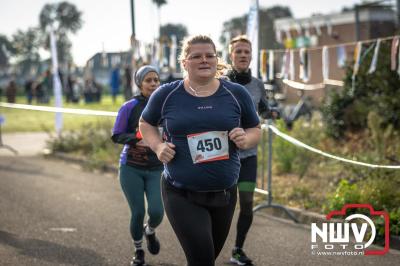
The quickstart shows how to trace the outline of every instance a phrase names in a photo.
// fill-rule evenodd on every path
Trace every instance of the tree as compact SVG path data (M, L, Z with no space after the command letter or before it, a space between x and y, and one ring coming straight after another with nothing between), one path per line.
M259 31L260 49L274 49L282 47L276 40L273 25L275 19L286 17L293 17L289 7L281 6L274 6L267 9L260 9L259 12L260 29ZM220 39L221 44L227 43L226 36L229 35L231 39L238 35L246 33L247 23L247 14L243 15L244 16L234 18L224 23L222 33Z
M227 38L233 38L238 35L243 34L246 32L247 19L247 15L243 15L243 16L230 19L230 20L223 23L223 28L222 33L220 37L220 43L224 45L228 42Z
M12 44L14 48L17 57L17 61L24 61L29 60L36 61L40 60L39 50L40 46L40 36L38 28L30 27L26 31L18 30L13 36Z
M172 44L172 36L175 35L177 44L179 44L188 34L187 27L181 24L166 24L166 25L160 27L160 38L161 42L166 43ZM181 47L178 45L176 53L177 58L181 51ZM168 51L167 56L169 58L169 53ZM179 65L175 67L179 69ZM169 63L169 59L168 60Z
M70 33L74 34L81 28L83 23L81 18L82 14L76 7L75 5L65 1L60 3L50 4L46 4L42 9L40 13L39 20L41 30L45 33L46 37L46 48L49 49L49 37L47 33L48 27L53 27L57 40L58 55L60 63L64 63L65 64L73 60L72 59L70 51L72 46L68 36L69 32Z
M165 38L169 41L171 41L171 36L174 35L176 36L178 42L180 42L183 38L187 36L188 34L187 27L182 24L167 24L163 26L161 26L160 30L160 34L161 38L165 39Z
M283 46L277 42L274 27L274 20L281 18L292 17L291 11L289 7L281 6L274 6L267 9L261 9L260 12L260 49L275 49L280 48Z
M2 35L0 33L0 69L8 67L10 62L10 58L14 53L15 55L15 50L13 46L11 41L6 37L8 36Z
M153 0L153 4L154 2L156 4L159 9L162 5L167 4L167 1L165 0Z
M159 26L158 24L159 32L159 37L161 37L161 9L162 5L167 4L167 1L165 0L152 0L155 5L156 3L158 14L158 22Z
M19 30L13 35L12 40L12 44L15 54L16 64L20 66L22 73L26 74L30 72L33 67L38 67L41 59L39 51L41 44L41 37L39 29L34 27L30 27L25 31Z

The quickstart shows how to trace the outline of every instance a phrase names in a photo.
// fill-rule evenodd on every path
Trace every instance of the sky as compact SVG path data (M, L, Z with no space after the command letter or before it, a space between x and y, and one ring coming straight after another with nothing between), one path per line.
M77 34L71 36L72 44L72 52L76 65L83 66L87 60L96 53L104 50L108 52L116 52L128 50L130 46L131 26L130 0L116 0L112 1L100 0L66 0L72 3L83 13L82 17L84 22L82 27ZM205 34L211 36L217 44L222 30L223 23L234 17L241 16L248 12L251 0L167 0L167 4L161 7L161 23L181 23L186 26L190 34ZM43 6L48 3L56 3L60 1L44 0L0 0L0 33L10 37L19 29L25 30L29 27L38 25L38 17ZM295 18L304 18L316 13L326 14L339 12L344 6L349 7L362 0L337 0L333 1L311 0L259 0L260 8L267 8L276 5L289 6ZM156 7L151 0L135 0L135 9L136 39L144 41L150 41L156 36L158 21L158 15Z

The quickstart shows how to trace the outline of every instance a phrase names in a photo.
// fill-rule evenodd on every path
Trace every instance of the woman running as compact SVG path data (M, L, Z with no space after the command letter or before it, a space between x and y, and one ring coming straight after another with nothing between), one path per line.
M135 252L131 265L145 265L144 252L142 245L143 233L146 238L148 251L152 254L158 254L160 249L160 244L155 234L155 228L161 223L164 211L161 198L160 185L160 178L163 167L162 163L158 160L156 154L151 150L143 139L138 129L140 116L147 103L150 96L160 84L158 71L152 66L142 66L135 74L135 81L140 90L141 94L124 103L120 109L113 130L112 139L115 143L124 144L124 147L121 153L120 162L119 176L122 189L127 200L131 211L130 230L131 236L134 242ZM144 226L145 208L144 195L146 194L148 219Z
M180 58L182 67L186 71L184 80L163 85L152 95L140 121L140 128L145 140L165 166L162 181L162 195L167 216L184 251L189 266L213 266L223 246L229 231L236 203L236 185L239 175L240 165L239 150L253 147L258 143L260 136L259 120L249 93L241 85L217 78L217 65L218 61L214 42L208 36L198 35L185 40ZM159 124L163 127L164 141L160 137L158 129Z

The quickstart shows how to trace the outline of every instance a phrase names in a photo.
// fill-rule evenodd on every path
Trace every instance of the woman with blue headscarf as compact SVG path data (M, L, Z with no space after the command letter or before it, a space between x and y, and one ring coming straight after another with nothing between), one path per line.
M161 223L164 213L161 197L160 186L160 179L163 166L154 153L143 140L138 128L140 116L147 103L150 96L157 88L160 84L159 75L157 71L154 67L146 65L138 69L135 74L135 82L140 89L140 94L123 104L118 113L112 135L112 139L115 143L124 144L124 147L121 153L119 175L121 186L131 210L130 232L135 246L135 253L130 265L145 265L144 252L142 248L142 239L144 234L147 241L147 248L151 254L158 254L160 249L160 244L155 234L155 228ZM145 207L144 196L146 194L147 204L147 211L149 218L144 226Z

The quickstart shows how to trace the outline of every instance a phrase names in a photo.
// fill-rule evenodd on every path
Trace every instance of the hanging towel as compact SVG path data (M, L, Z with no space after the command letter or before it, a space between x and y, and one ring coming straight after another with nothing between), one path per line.
M394 37L392 41L391 52L391 70L394 71L396 70L396 64L397 66L396 58L396 54L398 49L399 43L399 37Z
M322 53L322 62L323 80L329 79L329 51L327 46L323 46Z
M379 52L380 47L381 39L378 39L376 43L375 50L374 48L374 53L369 70L368 69L368 74L371 74L375 72L377 65L378 58Z
M290 51L290 57L289 70L289 74L290 80L295 80L295 73L294 56L294 52L292 48Z
M269 51L268 62L268 80L270 81L274 80L274 54L273 50L271 50Z
M347 58L345 45L341 45L337 47L337 66L340 68L344 68L346 64Z

